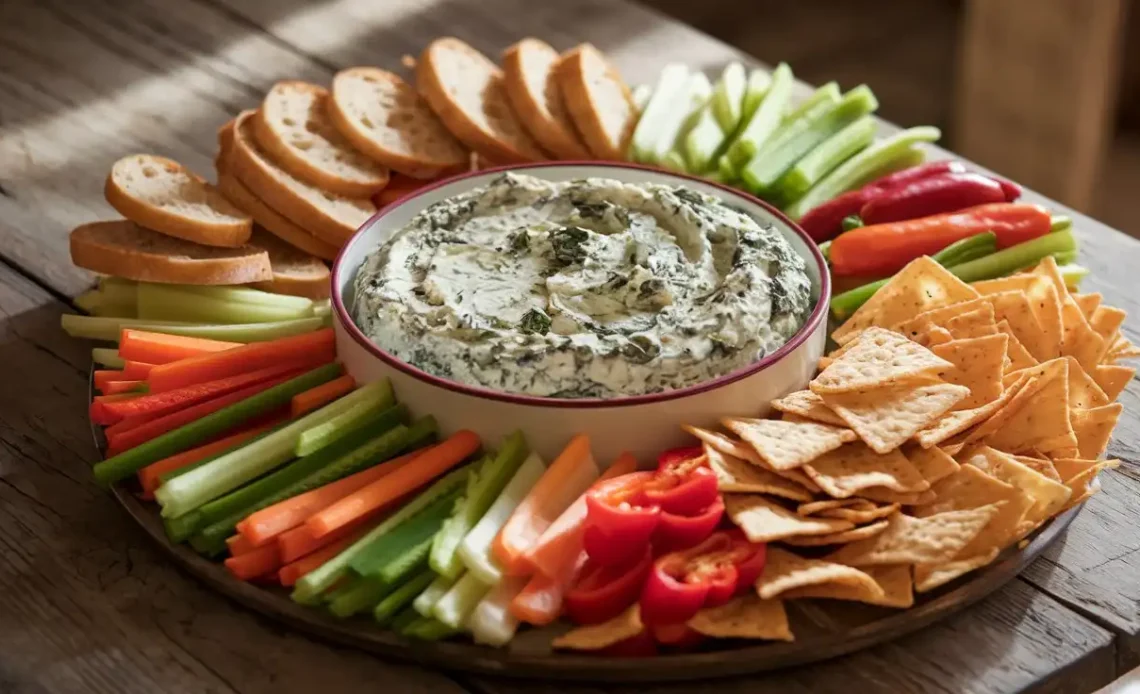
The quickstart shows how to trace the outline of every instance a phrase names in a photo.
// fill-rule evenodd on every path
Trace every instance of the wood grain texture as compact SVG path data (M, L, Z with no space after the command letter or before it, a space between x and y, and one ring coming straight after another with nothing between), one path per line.
M96 486L89 471L95 458L85 414L89 345L67 338L57 327L62 305L0 263L0 362L5 365L4 387L0 389L0 587L0 692L145 693L371 691L377 683L398 682L400 692L459 694L463 689L444 676L314 641L292 631L278 629L179 573L149 542L106 491Z

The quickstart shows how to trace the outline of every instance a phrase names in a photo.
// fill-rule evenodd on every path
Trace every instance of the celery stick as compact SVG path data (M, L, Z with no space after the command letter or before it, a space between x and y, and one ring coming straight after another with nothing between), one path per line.
M525 585L528 579L524 577L508 577L491 590L477 606L466 625L471 632L475 643L499 647L506 645L513 637L519 625L519 620L513 616L509 609L511 603Z
M646 84L640 84L633 88L631 92L631 97L633 102L639 113L644 111L653 92L653 88Z
M434 570L432 574L434 577L430 584L415 598L412 604L415 610L425 617L431 617L433 607L451 588L455 583L457 579L452 579L445 576L435 575Z
M744 98L747 86L747 78L745 68L741 63L733 62L726 66L715 86L710 102L710 108L713 118L723 134L732 134L739 124L741 119Z
M140 318L150 320L164 320L230 324L239 324L275 322L311 317L311 304L295 307L258 303L233 302L200 293L183 291L172 285L140 283L138 287L138 314Z
M425 560L430 549L430 542L443 524L460 493L461 489L455 489L441 495L419 513L394 528L381 538L375 541L351 560L350 567L357 574L363 576L372 576L380 574L394 562L404 564L409 563L404 555L422 555ZM420 546L428 542L428 551L421 551Z
M1070 217L1062 215L1054 215L1051 220L1051 232L1063 231L1072 228L1072 220Z
M94 316L102 318L120 318L133 319L137 317L137 313L134 306L127 304L121 304L106 302L100 302L91 311Z
M749 75L742 101L741 115L737 130L750 121L772 84L772 78L771 74L761 69L753 69Z
M72 303L77 307L86 313L93 314L95 310L103 301L101 293L97 290L88 290L78 295L73 299Z
M637 124L632 137L630 154L633 161L654 162L660 157L657 153L660 145L665 144L662 154L667 151L671 142L664 142L663 133L668 130L684 94L689 76L689 69L683 64L673 63L665 66L661 73Z
M1077 250L1077 242L1071 230L1052 233L1015 245L978 259L950 267L949 271L967 283L1005 276L1023 268L1031 266L1048 256Z
M168 334L240 342L266 341L319 330L323 325L322 318L314 317L279 322L224 325L210 325L180 322L144 320L129 318L97 317L62 314L61 326L71 337L118 342L123 328L130 328Z
M168 538L171 542L178 543L184 542L193 535L200 523L200 514L192 512L176 518L171 518L163 519L164 530Z
M1073 250L1071 251L1065 251L1051 254L1055 261L1059 265L1063 265L1075 263L1079 256L1077 250ZM1038 263L1034 263L1026 268L1027 269L1034 267Z
M366 610L371 611L381 599L391 592L391 585L374 578L363 578L352 585L350 589L341 594L336 595L329 603L328 608L333 615L340 618L346 618Z
M163 484L155 493L164 517L176 517L228 492L270 470L279 466L291 458L297 438L302 432L328 420L349 409L362 400L370 397L370 393L361 388L339 399L238 450L216 459L210 463Z
M820 86L801 102L793 106L789 103L788 109L781 119L780 123L764 147L774 146L782 142L787 138L790 129L799 127L798 122L813 112L820 112L820 110L838 103L842 97L842 93L837 82L832 81Z
M687 161L680 152L670 151L663 156L659 163L662 167L672 171L683 173L688 171Z
M400 632L404 635L422 640L435 641L444 639L459 633L459 629L451 627L433 619L426 619L422 617L403 628Z
M381 580L391 584L397 584L402 582L428 566L428 557L434 535L428 538L407 551L402 553L391 560L381 569L377 575Z
M454 580L463 572L463 563L458 553L460 545L469 532L481 519L517 472L530 451L521 431L516 431L507 437L496 456L482 461L473 471L468 481L464 496L435 538L430 558L432 568L442 576Z
M485 583L492 584L498 583L502 576L501 570L492 555L492 544L496 535L509 518L511 514L545 471L545 465L537 454L531 453L522 464L484 515L464 538L458 550L459 555L469 571Z
M1059 271L1065 282L1067 287L1071 290L1075 290L1079 289L1080 282L1088 275L1090 274L1090 270L1084 267L1073 264L1067 264L1059 267Z
M688 171L695 173L701 173L706 171L710 168L710 164L715 160L722 145L725 141L725 135L712 112L712 105L706 105L701 111L696 124L685 137L683 148Z
M426 570L413 577L382 599L375 607L373 614L374 619L380 624L384 624L395 614L406 607L431 584L435 576L433 572Z
M389 626L394 631L402 633L413 624L418 622L423 618L411 608L405 608L404 611L396 615L391 621Z
M308 455L330 444L360 428L361 424L371 419L377 414L392 406L395 401L390 383L386 379L365 385L360 389L369 391L367 396L362 396L358 402L346 411L311 429L302 432L295 447L294 453L299 457Z
M481 581L472 572L463 575L454 585L433 607L432 614L439 621L455 629L460 629L474 611L478 604L487 594L490 590L491 586Z
M247 287L237 286L168 285L164 285L184 293L194 294L230 303L247 304L291 309L299 313L298 317L311 316L315 304L313 300L303 297L272 293ZM146 282L139 285L146 286Z
M873 117L868 115L854 121L817 146L801 159L777 181L776 186L784 196L794 200L804 194L824 176L848 159L872 143L877 126Z
M660 121L657 128L658 139L654 147L641 151L642 161L662 164L680 171L685 171L685 162L681 152L685 137L691 128L696 124L701 108L708 99L712 88L706 76L698 72L688 77L683 88L679 93L667 116Z
M73 338L90 339L118 342L123 328L137 328L147 324L149 331L169 333L169 328L186 327L193 327L189 323L162 323L123 318L83 316L65 313L61 315L61 328Z
M317 301L313 303L312 311L315 317L325 317L331 315L332 309L330 299L322 299L324 300Z
M92 358L95 363L111 369L122 369L125 365L125 360L119 357L117 349L105 348L92 348Z
M192 470L228 453L237 450L258 440L267 436L278 429L284 427L287 423L281 423L269 429L248 440L240 442L224 450L212 455L180 468L160 474L160 480L164 483L176 477L186 474Z
M756 154L742 171L742 178L752 191L768 192L782 175L789 170L803 157L851 122L874 111L879 105L870 89L863 84L850 91L837 103L824 102L807 111L800 117L791 123Z
M318 368L201 418L193 423L166 433L118 455L98 463L93 468L95 479L102 484L110 484L133 474L143 467L171 455L181 452L206 441L244 422L288 404L294 395L341 376L342 371L339 364L330 364Z
M786 209L785 213L795 220L799 219L808 211L822 203L860 184L866 176L880 169L896 158L905 155L916 143L936 141L940 136L940 129L930 126L921 126L901 131L890 137L875 143L849 159L827 175L802 197Z
M726 155L734 171L739 171L765 143L778 127L791 94L794 80L790 67L782 62L773 72L771 86L750 119L745 124L729 146Z
M349 572L351 563L360 555L398 526L430 506L441 497L447 498L451 504L464 487L469 470L465 467L452 471L432 484L429 488L404 505L340 554L300 579L293 590L292 599L303 604L308 603L327 590Z

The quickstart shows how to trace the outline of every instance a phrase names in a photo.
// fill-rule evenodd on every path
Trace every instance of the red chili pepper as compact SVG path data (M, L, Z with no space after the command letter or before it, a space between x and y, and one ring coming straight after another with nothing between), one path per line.
M763 546L748 542L740 532L722 531L714 533L696 547L666 554L655 561L645 583L640 602L642 621L648 625L685 623L703 607L724 604L741 589L747 589L755 579L754 573L759 562L756 557ZM751 581L740 580L751 577Z
M887 276L896 272L912 260L924 255L932 255L957 241L989 230L996 234L998 248L1004 248L1045 235L1050 231L1051 221L1049 213L1042 206L1022 203L993 203L955 212L904 221L866 226L843 233L832 241L829 252L832 272L836 276L859 275Z
M636 561L630 566L621 568L589 562L584 568L581 576L564 596L563 609L567 617L578 624L594 624L603 622L615 617L637 600L653 563L652 555L647 544Z
M922 164L898 171L879 178L863 186L883 190L890 190L929 177L949 173L963 173L967 171L965 165L958 161L950 160L941 160Z
M719 496L718 483L715 474L707 466L707 461L703 456L685 459L675 459L664 467L658 469L648 481L644 483L643 493L638 498L638 504L645 506L658 506L663 512L684 515L693 515L701 513Z
M722 519L725 509L723 499L717 496L711 504L699 513L689 516L662 512L653 536L653 546L659 552L668 552L691 547L703 541L713 533Z
M968 208L986 204L1006 201L1005 192L997 180L975 173L950 173L927 177L902 186L885 190L868 201L858 213L865 225L871 225L919 218Z
M658 644L676 649L686 649L694 647L704 641L705 637L684 623L656 625L647 628L647 632L651 634L651 638Z
M587 518L583 539L583 548L594 563L604 565L624 565L640 555L641 551L647 547L659 520L661 509L657 506L643 504L641 500L645 485L656 473L646 471L626 474L600 482L586 493Z
M1023 192L1022 187L1018 184L1009 180L997 177L992 177L1002 188L1007 202L1012 202L1020 198Z

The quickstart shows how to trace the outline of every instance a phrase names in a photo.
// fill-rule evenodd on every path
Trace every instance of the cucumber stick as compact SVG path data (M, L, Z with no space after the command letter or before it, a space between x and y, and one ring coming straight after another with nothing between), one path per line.
M828 173L872 143L877 127L873 117L868 115L857 119L818 145L802 158L776 182L776 187L782 196L791 200L799 198Z
M770 191L782 175L789 170L802 158L848 124L863 116L870 114L878 107L878 102L869 88L862 84L850 91L837 103L822 102L792 122L767 145L759 151L742 171L742 178L751 191L764 193Z
M309 455L331 444L358 429L366 422L393 405L395 400L390 384L385 380L367 384L361 389L369 389L369 394L350 408L323 423L301 433L294 450L294 454L300 457Z
M636 161L656 161L658 157L657 152L664 139L663 132L668 129L679 104L689 76L689 69L683 64L673 63L665 66L661 73L636 125L631 141L630 158ZM662 155L668 150L672 143L668 142L660 153Z
M362 576L374 576L382 573L393 563L406 564L416 560L404 558L410 555L413 557L420 556L426 561L428 551L420 549L426 542L430 551L430 542L443 524L462 489L457 488L439 496L418 513L392 529L354 557L350 563L353 572Z
M710 102L711 113L723 134L727 135L733 133L739 124L741 119L745 94L748 83L746 71L742 63L734 62L726 66L715 86Z
M342 592L338 590L331 598L328 607L330 613L340 618L346 618L367 610L371 611L379 601L391 592L391 586L377 578L362 578L351 583L347 589Z
M335 417L360 402L373 396L374 392L365 386L275 431L269 435L163 484L155 493L156 500L161 504L163 517L177 517L281 465L292 457L295 444L301 433ZM227 408L214 414L225 413Z
M433 579L412 602L413 608L424 617L431 617L434 606L451 588L457 581L444 576L437 575L432 571Z
M291 598L303 604L312 603L350 570L351 562L398 526L430 506L432 502L442 497L448 498L450 504L464 487L469 470L463 467L450 472L432 484L429 488L401 507L379 525L331 560L298 580Z
M433 607L431 616L450 627L457 630L462 628L479 603L492 588L470 572L463 575L441 599Z
M430 557L431 568L443 577L454 580L465 570L458 553L460 544L477 522L481 519L516 473L529 454L529 449L522 432L516 431L506 438L497 455L489 457L477 465L468 479L465 495L457 504L454 511L434 540Z
M791 69L787 64L782 63L772 72L772 84L752 116L742 128L729 147L726 155L733 171L739 171L768 140L779 126L790 97L794 79Z
M480 520L464 538L459 548L458 553L467 569L485 583L493 585L499 582L502 577L501 570L492 555L492 544L499 531L509 518L514 509L518 506L545 471L545 464L536 454L531 453L522 464L497 498Z
M373 618L382 625L402 610L406 608L431 585L436 576L429 570L424 570L401 585L382 599L375 607L373 611Z

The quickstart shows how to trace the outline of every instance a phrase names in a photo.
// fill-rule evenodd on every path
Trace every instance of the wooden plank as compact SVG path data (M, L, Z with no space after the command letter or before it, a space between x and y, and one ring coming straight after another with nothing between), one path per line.
M90 345L65 337L57 327L62 305L0 263L0 361L7 369L0 395L0 613L0 690L20 692L266 692L363 691L385 682L400 682L400 692L460 694L465 690L446 677L413 667L395 664L278 629L178 572L165 556L161 556L106 491L96 487L89 470L96 456L85 413Z
M717 680L708 687L722 694L868 694L910 692L929 694L1004 694L1008 692L1091 692L1114 678L1111 636L1088 620L1074 618L1072 612L1020 581L1014 581L999 593L969 611L906 638L828 662L759 676ZM463 681L485 694L591 694L631 692L633 688L516 682L489 678L470 678ZM646 694L678 694L695 690L691 683L637 687L636 691Z
M0 4L0 113L0 232L6 240L0 254L55 290L74 296L90 282L90 274L70 266L66 235L76 224L118 216L102 198L103 181L113 161L132 152L150 152L172 157L209 178L212 174L216 128L240 109L255 105L272 82L283 78L327 80L330 71L287 49L229 13L194 2L75 0L20 0Z

